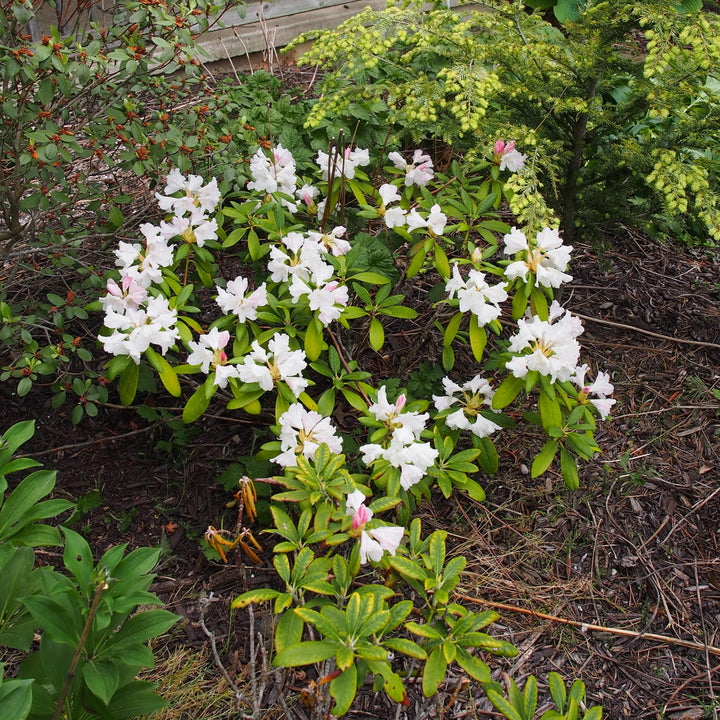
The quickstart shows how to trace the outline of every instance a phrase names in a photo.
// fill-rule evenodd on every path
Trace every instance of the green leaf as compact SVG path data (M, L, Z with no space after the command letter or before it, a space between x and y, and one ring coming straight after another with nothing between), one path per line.
M335 717L343 715L349 710L355 697L357 686L357 666L352 662L341 674L330 682L330 693L336 702L332 709L332 713Z
M281 594L279 591L269 588L258 588L244 593L232 601L231 607L234 609L242 609L253 603L258 603L273 600Z
M82 592L94 593L94 588L90 586L94 567L92 552L88 543L80 534L68 528L61 528L65 537L65 546L63 556L65 567L70 571L77 581Z
M133 362L120 374L119 381L118 390L121 402L125 406L131 405L135 397L137 391L139 375L139 365Z
M146 357L157 372L163 385L170 394L174 397L179 397L181 393L181 389L177 374L173 368L164 357L149 347L145 352Z
M184 407L182 416L184 424L190 424L199 418L204 413L208 406L213 395L218 387L214 385L210 385L210 393L208 394L208 380L204 384L197 388Z
M277 653L273 661L273 665L284 667L294 667L311 664L325 660L331 657L335 656L338 644L327 641L307 641L297 643L288 647Z
M301 640L304 624L301 618L292 611L288 611L281 616L276 628L275 639L275 648L278 653L282 652L288 648L299 644Z
M427 572L415 562L400 555L388 557L388 561L391 567L398 572L402 576L421 581L425 580L427 576Z
M546 393L541 391L538 396L538 408L543 426L546 431L551 427L562 428L563 420L560 405L558 398L550 399Z
M441 646L439 646L432 651L426 662L423 674L422 686L423 694L427 697L432 697L436 693L441 682L445 679L445 675L447 670L447 663Z
M20 532L23 528L34 520L43 517L37 515L37 505L41 499L49 494L55 486L56 473L54 471L38 470L25 477L5 501L0 510L0 540L6 540Z
M33 679L12 680L0 679L0 707L2 707L3 716L4 720L25 720L29 713L32 703L32 689ZM0 673L2 670L2 665L0 665Z
M487 334L484 327L479 326L477 316L471 313L469 328L469 333L472 352L477 362L481 362L484 350L487 343Z
M505 698L492 688L486 688L486 694L496 708L509 720L525 720L510 703Z
M549 672L548 681L550 693L558 709L561 713L564 712L567 699L566 688L562 677L556 672Z
M309 360L314 361L318 359L325 346L323 338L323 330L321 322L317 317L313 317L309 324L305 334L305 352Z
M524 379L515 377L513 374L504 379L493 396L492 405L493 409L502 409L511 403L517 396L524 385Z
M491 681L491 676L489 666L481 660L471 655L464 649L464 648L458 647L457 652L456 661L460 667L472 677L482 683L487 683Z
M456 336L464 315L462 312L457 312L450 320L445 330L443 341L444 347L449 347Z
M552 439L545 443L538 454L533 461L531 471L531 477L535 478L543 474L553 461L558 448L558 440Z
M350 279L377 285L384 285L390 283L390 280L384 275L377 273L367 271L369 272L363 272L353 275Z
M383 645L388 648L402 653L411 657L423 660L427 657L426 651L418 644L406 638L388 638L383 640Z
M112 662L106 661L94 661L82 665L82 674L89 690L105 704L107 705L118 688L120 681L120 677L118 669Z
M119 688L112 698L112 719L117 720L127 720L156 712L166 707L167 702L154 692L155 684L145 681L134 680Z
M560 452L561 472L566 486L572 490L577 490L579 487L579 478L577 466L575 458L565 447L561 447Z
M376 318L372 318L370 326L369 336L371 348L377 352L383 347L385 336L384 329L380 321Z
M582 720L601 720L603 713L602 708L598 706L595 706L585 713Z

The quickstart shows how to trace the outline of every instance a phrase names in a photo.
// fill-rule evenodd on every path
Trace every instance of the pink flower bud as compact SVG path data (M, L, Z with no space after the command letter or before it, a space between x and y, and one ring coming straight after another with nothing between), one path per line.
M510 141L505 145L505 149L503 151L503 155L513 151L515 148L515 143L514 141Z
M503 140L497 140L494 146L494 154L497 156L502 154L505 148L505 144Z
M475 247L475 248L472 253L471 259L473 263L479 263L482 259L482 253L479 247Z
M367 508L364 504L360 504L357 510L352 519L352 527L354 530L358 530L364 527L370 518L370 516Z
M395 407L396 413L400 413L404 407L406 403L406 397L404 394L400 394L402 395L399 395L396 401Z
M351 152L351 147L349 146L345 149L344 153L344 157L346 160L349 159Z

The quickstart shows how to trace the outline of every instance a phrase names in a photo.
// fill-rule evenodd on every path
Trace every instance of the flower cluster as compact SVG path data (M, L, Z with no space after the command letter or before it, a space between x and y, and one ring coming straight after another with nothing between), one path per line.
M459 408L445 415L445 424L452 429L468 430L480 438L487 437L502 428L500 426L482 414L483 410L490 411L494 392L489 381L479 376L475 377L461 385L456 383L447 377L443 378L443 386L446 396L433 396L433 401L437 410L442 413L459 404Z
M429 444L420 440L421 434L430 416L426 413L403 411L406 401L405 395L401 394L393 405L387 401L385 385L378 392L377 400L369 409L369 413L374 416L375 420L385 425L390 432L390 440L386 447L375 443L370 443L360 447L363 461L367 466L380 459L387 461L391 466L400 469L400 484L406 491L421 480L438 457L438 451Z
M485 279L485 274L479 270L471 269L467 280L463 280L456 262L453 267L452 276L446 283L445 288L450 299L454 299L456 292L459 303L459 310L464 313L470 310L478 319L478 323L483 326L497 319L501 313L500 303L504 302L509 297L503 283L490 286Z
M580 320L562 308L557 301L553 301L549 311L548 321L544 321L535 316L518 320L518 333L510 339L509 351L516 355L507 362L507 368L516 378L524 378L529 371L538 371L541 375L549 376L553 384L556 380L567 381L576 374L580 351L580 346L576 338L585 330Z
M144 245L120 241L115 255L121 278L120 284L111 278L107 284L108 294L101 300L105 313L105 326L112 331L110 335L102 335L100 339L106 351L114 355L127 355L138 365L142 354L153 344L159 347L163 355L174 345L179 336L177 325L177 312L161 294L151 292L152 286L162 281L162 270L174 264L174 253L169 241L178 237L187 243L202 247L206 241L217 237L217 223L207 215L213 212L220 198L216 180L203 185L203 179L195 175L183 176L175 168L168 175L164 194L156 194L160 208L173 213L172 218L157 225L143 223L139 228L144 240Z
M538 285L546 287L559 288L563 283L572 281L573 277L565 272L569 263L573 246L564 246L557 230L548 227L540 231L533 241L529 242L525 234L516 228L512 229L510 233L504 235L504 254L518 257L505 268L505 276L511 281L517 278L526 281L528 273L534 274Z
M430 156L426 154L420 149L416 149L413 154L413 158L411 162L407 162L400 153L396 152L389 153L388 158L397 169L405 172L404 183L407 186L426 186L434 177L433 162Z
M271 459L282 466L293 466L297 464L297 456L301 455L310 460L314 459L317 450L324 442L332 453L342 453L342 439L336 435L336 431L329 418L324 417L317 412L305 409L300 403L293 403L279 418L280 430L281 454Z

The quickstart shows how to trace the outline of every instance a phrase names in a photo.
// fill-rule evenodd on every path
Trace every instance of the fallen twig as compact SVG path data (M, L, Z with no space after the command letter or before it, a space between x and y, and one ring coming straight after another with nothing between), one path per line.
M522 614L553 622L578 628L583 632L591 631L600 632L642 639L652 640L685 647L720 656L720 647L710 645L652 633L641 632L592 624L559 617L504 603L500 603L465 595L457 595L458 599L478 604L486 605L496 609Z

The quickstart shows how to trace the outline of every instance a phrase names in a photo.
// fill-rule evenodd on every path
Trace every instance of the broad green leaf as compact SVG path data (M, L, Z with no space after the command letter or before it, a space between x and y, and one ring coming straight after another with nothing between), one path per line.
M352 662L341 674L330 682L330 693L336 702L332 709L332 713L335 717L343 715L349 710L355 697L357 686L357 666ZM352 651L350 653L352 657Z
M215 385L211 385L211 390L209 396L207 387L208 380L204 384L197 388L184 407L182 416L184 424L189 424L195 421L204 413L208 406L213 395L217 388Z
M325 345L323 338L323 331L321 322L317 317L313 317L309 324L305 334L305 352L309 360L314 361L318 359Z
M562 678L557 672L549 672L548 681L550 693L558 709L561 713L564 712L565 706L567 699L566 687Z
M325 660L331 657L335 656L338 645L335 643L327 641L308 641L306 642L300 642L290 646L277 653L273 661L273 665L284 667L294 667L311 664Z
M427 697L432 697L436 693L441 682L445 679L445 675L447 670L447 663L441 647L436 647L431 653L426 662L423 674L422 684L423 694Z
M150 347L145 351L145 355L153 367L157 372L163 385L170 394L174 397L179 397L181 393L181 389L177 374L173 368L164 357Z
M469 328L469 333L472 352L477 362L481 362L485 347L487 343L487 334L484 327L479 326L477 316L471 313Z
M88 593L91 598L96 588L91 586L91 581L94 566L92 552L88 543L80 534L68 528L61 528L65 537L65 546L63 556L65 567L70 571L77 581L82 593Z
M166 707L168 703L154 692L156 686L151 682L134 680L120 688L112 697L112 716L114 720L127 720L154 713Z
M371 348L377 352L383 347L385 338L385 333L382 323L376 318L372 318L370 326L369 336Z
M576 461L574 457L565 447L561 447L560 452L561 472L566 486L572 490L577 490L579 487L579 476Z
M304 624L301 618L292 611L287 611L281 616L276 628L275 637L275 648L278 653L282 652L288 648L299 644L301 640Z
M495 409L502 409L511 403L517 396L524 385L524 379L515 377L514 375L510 375L503 380L492 399L492 407Z
M258 603L270 600L274 600L277 596L281 594L279 591L269 588L258 588L242 594L232 601L231 607L234 609L242 609L253 603Z
M472 677L482 683L487 683L491 681L491 676L489 666L481 660L469 654L467 651L460 647L457 651L456 661L460 667Z
M0 679L0 707L2 707L3 720L25 720L29 713L32 703L32 689L33 679L12 680ZM2 669L2 665L0 665L0 673Z
M492 703L508 720L525 720L512 705L500 694L496 691L488 687L485 692Z
M558 448L558 441L553 439L545 443L538 454L533 461L531 471L531 477L535 478L543 474L553 461Z
M423 660L427 657L426 651L418 644L406 638L388 638L383 640L383 645L388 648L402 653L411 657Z
M139 375L139 365L132 361L120 375L118 386L118 390L121 403L125 406L131 405L135 397L137 391Z
M118 669L112 662L99 660L87 663L82 666L82 674L89 690L105 704L109 704L110 700L118 688L120 681L120 677Z

